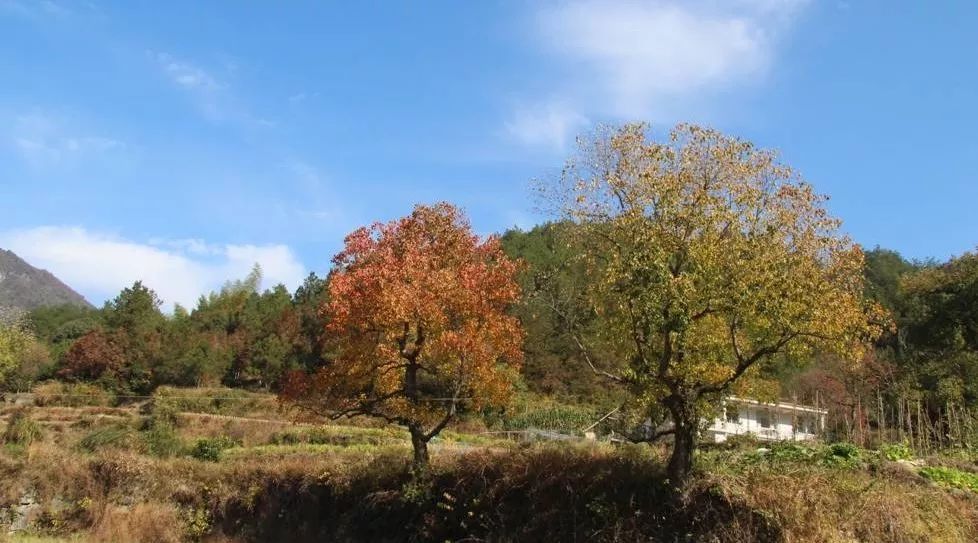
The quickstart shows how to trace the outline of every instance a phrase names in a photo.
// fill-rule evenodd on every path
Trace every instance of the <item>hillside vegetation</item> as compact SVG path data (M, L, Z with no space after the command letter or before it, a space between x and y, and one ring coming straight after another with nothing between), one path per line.
M274 404L274 397L241 397L240 408L227 399L222 406L206 398L227 398L226 391L170 389L140 406L4 408L7 429L0 458L2 510L7 521L26 526L37 536L83 541L441 541L471 538L498 541L556 540L565 541L973 541L978 535L978 465L967 453L908 461L909 449L864 450L853 446L779 445L761 453L752 443L701 451L696 462L700 475L677 503L664 479L664 450L628 444L530 442L499 439L472 426L450 432L433 443L431 470L417 479L410 470L410 445L407 432L387 427L327 424L314 420L299 422L261 404Z

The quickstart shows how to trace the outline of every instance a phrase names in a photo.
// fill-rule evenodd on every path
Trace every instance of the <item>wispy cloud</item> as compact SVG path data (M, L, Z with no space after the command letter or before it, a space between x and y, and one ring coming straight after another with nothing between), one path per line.
M223 86L215 77L200 67L184 61L180 61L165 53L158 53L156 57L164 71L174 83L184 88L197 92L211 93L220 90Z
M226 59L221 62L222 70L208 69L196 62L179 58L165 52L155 52L150 55L170 82L188 95L202 116L209 121L235 123L250 128L266 128L276 125L274 121L255 115L236 97L231 85L226 79L232 77L237 68L237 63Z
M152 56L171 83L188 94L194 104L205 118L212 121L224 121L234 116L232 113L231 98L228 85L221 81L209 71L187 60L178 59L167 53L158 52Z
M34 167L46 167L64 165L99 156L124 149L126 144L117 139L101 135L86 133L60 117L52 114L36 112L30 114L20 115L13 118L7 135L8 143L24 160Z
M256 262L263 268L265 286L283 283L291 289L298 286L306 274L306 269L287 245L213 244L200 239L135 241L78 227L42 226L34 228L0 232L0 247L12 250L31 264L48 270L96 303L111 297L138 279L157 291L169 309L174 302L193 307L199 296L219 288L226 280L243 277Z
M518 142L525 145L545 147L558 152L563 151L573 139L577 131L588 124L588 119L573 109L568 103L551 99L531 106L521 106L505 124L505 131Z
M518 110L506 126L540 126L539 130L508 130L515 135L545 133L560 134L561 120L591 118L648 119L672 113L712 92L755 83L764 78L776 58L779 41L805 6L805 0L782 0L692 1L612 2L601 0L575 0L568 2L542 4L531 13L533 40L543 51L559 60L565 75L557 79L551 92L563 93L562 107L556 112L545 105L532 116ZM520 138L529 143L541 143L566 140L565 134L551 138ZM541 119L538 123L520 122L527 118Z

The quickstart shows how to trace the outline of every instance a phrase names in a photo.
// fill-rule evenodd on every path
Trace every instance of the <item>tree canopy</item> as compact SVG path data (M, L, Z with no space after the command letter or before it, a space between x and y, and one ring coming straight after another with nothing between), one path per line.
M712 130L690 125L678 125L664 142L648 139L646 125L632 124L607 131L585 144L557 182L546 188L566 217L579 225L592 287L589 293L592 310L602 323L603 334L615 347L622 364L609 368L591 367L609 378L626 384L634 394L635 402L655 420L669 417L675 445L669 473L678 485L688 476L695 439L702 415L726 393L757 385L760 368L789 356L810 355L814 349L832 350L855 362L861 358L867 341L880 332L863 297L863 252L839 231L839 221L826 213L824 199L772 153Z
M464 409L474 410L506 403L521 356L523 334L518 320L506 312L521 294L516 280L518 265L502 252L498 238L479 239L459 209L447 204L416 207L411 215L395 221L360 228L346 237L344 249L333 259L335 267L328 280L329 301L322 307L328 336L336 355L311 374L296 372L285 388L285 397L303 406L336 416L365 415L378 417L408 427L415 450L415 465L422 466L428 462L427 443Z

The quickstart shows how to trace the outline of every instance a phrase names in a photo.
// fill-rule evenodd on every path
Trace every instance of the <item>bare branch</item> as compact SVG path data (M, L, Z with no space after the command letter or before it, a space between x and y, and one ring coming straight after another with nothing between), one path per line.
M596 375L599 375L619 383L625 383L626 381L622 377L603 370L598 369L593 362L586 347L576 334L572 334L572 337L577 345L583 357L590 368Z

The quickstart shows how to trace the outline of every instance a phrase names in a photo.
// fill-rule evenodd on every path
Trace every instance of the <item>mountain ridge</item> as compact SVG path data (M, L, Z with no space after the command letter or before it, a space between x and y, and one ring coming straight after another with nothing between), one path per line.
M0 306L28 311L45 306L68 304L89 307L93 307L85 298L47 270L34 267L12 251L0 248Z

